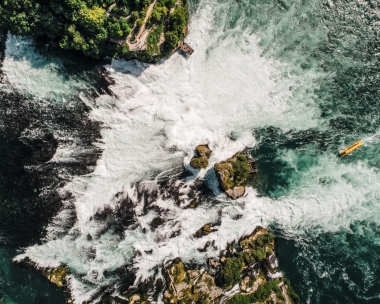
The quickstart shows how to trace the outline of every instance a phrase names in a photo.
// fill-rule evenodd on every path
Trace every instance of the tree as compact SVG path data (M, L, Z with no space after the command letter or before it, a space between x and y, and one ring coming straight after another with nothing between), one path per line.
M170 49L174 49L177 45L179 40L178 35L175 31L167 31L165 35L165 41L169 47Z

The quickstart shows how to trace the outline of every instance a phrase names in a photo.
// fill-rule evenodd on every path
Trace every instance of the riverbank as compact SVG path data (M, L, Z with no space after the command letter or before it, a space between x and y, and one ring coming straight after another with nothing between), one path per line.
M188 6L186 1L165 0L143 1L130 2L119 0L112 2L99 0L96 4L88 5L86 1L80 1L65 3L53 1L49 4L36 0L27 0L20 5L10 1L0 5L0 27L17 35L30 36L43 40L47 46L78 52L97 59L106 57L128 59L138 59L145 62L156 62L169 56L182 44L187 33L188 23ZM24 14L28 10L28 17Z

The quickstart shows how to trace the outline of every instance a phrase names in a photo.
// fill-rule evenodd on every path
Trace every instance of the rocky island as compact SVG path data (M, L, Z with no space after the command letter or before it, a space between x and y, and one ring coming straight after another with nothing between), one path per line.
M225 191L227 195L233 199L236 199L244 195L245 191L244 183L248 177L249 173L253 171L251 164L246 153L236 153L233 157L226 160L218 163L214 165L214 169L216 174L219 181L220 187Z
M100 303L125 303L146 304L155 303L160 298L165 304L180 303L188 304L195 303L207 304L214 303L240 304L257 303L300 304L299 298L292 288L288 279L284 278L278 271L278 263L275 251L275 238L268 230L261 227L256 227L251 234L242 238L237 243L228 244L227 249L222 252L218 261L209 257L207 265L187 265L179 258L167 262L162 269L162 275L134 284L132 275L129 283L121 285L119 292L122 296L105 296ZM60 287L64 287L67 283L68 269L60 266L45 272L45 276L53 283ZM72 303L71 298L67 302Z
M173 261L165 270L165 277L167 282L163 300L166 303L227 303L231 304L240 303L278 303L295 304L300 302L298 296L293 290L288 280L274 274L278 268L277 260L275 254L274 237L268 230L258 227L250 235L241 239L235 244L229 244L227 249L221 256L219 260L209 259L207 268L198 268L188 267L179 259Z
M95 58L100 58L106 56L127 59L138 59L149 62L155 62L169 55L180 46L185 52L191 54L192 50L183 40L187 33L188 15L188 8L186 0L134 0L130 1L124 0L80 0L74 1L62 0L17 0L15 1L3 1L0 5L0 29L9 31L13 34L27 36L33 36L49 45L58 47L65 50L73 50Z

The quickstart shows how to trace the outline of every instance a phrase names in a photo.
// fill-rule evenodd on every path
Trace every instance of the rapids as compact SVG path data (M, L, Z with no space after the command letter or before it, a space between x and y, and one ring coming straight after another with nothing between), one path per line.
M379 8L377 2L344 1L306 1L204 0L191 3L190 33L186 41L196 50L190 58L177 53L157 65L114 60L105 67L115 82L108 87L112 94L103 94L94 99L85 94L89 87L96 87L88 73L72 73L57 57L40 55L29 39L9 35L3 69L12 88L39 103L52 103L55 107L69 109L83 102L90 110L89 119L100 123L102 140L93 144L103 151L91 173L72 175L59 193L70 193L73 199L63 204L47 227L42 242L28 247L13 259L19 261L27 257L39 267L53 267L63 264L71 269L70 288L76 304L89 299L97 302L104 288L116 293L119 277L117 273L125 265L135 271L138 279L146 279L167 260L180 256L184 262L203 263L209 257L217 256L226 244L252 231L257 224L271 227L279 237L280 266L299 294L303 303L378 303L380 294L378 261L380 200L378 137L380 120L378 108L379 73L378 56ZM248 146L258 161L259 176L244 197L232 203L220 192L212 168L213 164L232 155ZM202 203L194 209L176 204L173 197L153 194L159 181L178 178L183 164L194 174L182 178L188 188L203 180L210 191L198 191ZM213 152L208 169L199 172L191 170L188 165L195 145L207 142ZM76 156L85 150L79 137L68 145L60 144L50 162L59 163L82 159ZM366 139L366 145L342 160L336 157L338 150L360 138ZM217 231L199 239L192 237L197 229L209 222L217 223ZM142 193L152 196L154 208L146 210ZM159 229L151 229L150 224L157 216L164 220Z

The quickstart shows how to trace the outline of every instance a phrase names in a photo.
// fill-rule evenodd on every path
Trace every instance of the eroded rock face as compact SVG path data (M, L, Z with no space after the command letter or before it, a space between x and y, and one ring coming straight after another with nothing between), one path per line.
M205 168L208 166L208 160L211 155L212 151L209 149L207 145L200 145L196 147L197 155L192 158L190 164L192 167L196 169Z

